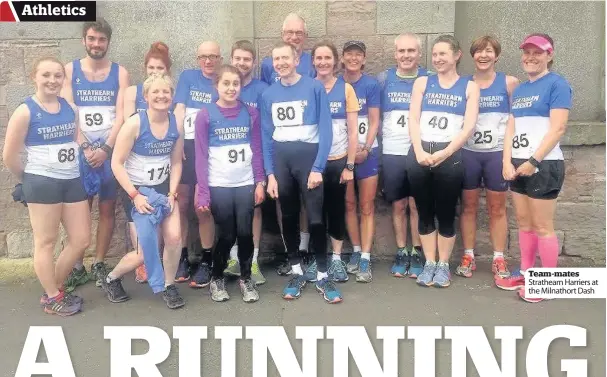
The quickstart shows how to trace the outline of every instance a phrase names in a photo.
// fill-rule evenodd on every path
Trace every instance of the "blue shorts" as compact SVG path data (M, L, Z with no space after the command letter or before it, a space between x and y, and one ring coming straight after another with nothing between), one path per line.
M99 201L116 200L117 196L117 192L118 184L116 179L113 173L108 179L102 182L98 195L99 195Z
M408 197L410 196L410 187L407 172L407 155L382 155L382 172L383 190L386 201L391 203Z
M354 176L356 180L362 180L374 176L378 175L379 171L379 148L376 147L372 149L368 156L366 160L359 164L355 164Z
M504 192L508 190L508 184L503 178L503 164L502 159L503 151L489 152L479 152L467 150L462 148L462 159L464 166L464 175L463 190L473 190L481 187L481 182L486 189L498 192Z

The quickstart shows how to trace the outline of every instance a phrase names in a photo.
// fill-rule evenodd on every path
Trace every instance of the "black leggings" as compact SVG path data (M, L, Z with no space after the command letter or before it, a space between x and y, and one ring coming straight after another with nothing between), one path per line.
M407 166L411 192L415 200L419 216L419 223L418 227L420 235L426 235L435 231L435 216L438 221L438 231L441 236L448 238L455 236L455 223L456 206L462 190L464 177L464 169L462 161L461 151L456 152L436 167L421 166L417 161L414 148L410 148ZM448 147L449 143L422 142L423 150L431 154Z
M346 184L340 184L340 178L347 161L347 156L337 160L331 160L327 162L324 175L324 202L323 207L325 219L327 223L327 231L330 236L336 240L340 241L344 240L346 230L345 213L345 206Z
M299 252L300 233L299 228L300 194L303 198L307 214L311 245L314 251L319 272L327 272L327 262L326 255L327 251L326 230L323 218L323 205L324 183L312 190L307 189L308 179L318 151L318 144L299 142L274 142L274 174L278 184L278 192L282 215L283 236L291 265L301 263Z
M238 256L241 272L241 278L245 280L251 278L251 266L254 247L253 242L252 227L254 208L254 185L238 187L210 187L211 210L216 226L216 232L218 239L213 255L212 278L223 278L231 247L238 241Z

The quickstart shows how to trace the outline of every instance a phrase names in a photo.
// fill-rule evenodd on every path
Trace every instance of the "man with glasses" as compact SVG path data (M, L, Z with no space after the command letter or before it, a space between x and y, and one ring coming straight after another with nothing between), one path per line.
M297 67L297 73L306 76L315 77L316 73L313 66L311 54L303 51L304 44L307 38L307 29L305 20L295 13L291 13L284 19L281 35L283 41L293 46L299 55L299 64ZM261 66L261 79L270 85L278 81L280 77L273 68L272 57L270 56L263 59Z
M205 41L197 48L197 58L200 68L184 70L180 76L174 97L175 107L174 113L178 122L183 122L185 135L183 172L178 191L178 201L181 215L182 233L182 254L176 278L176 282L184 282L190 280L190 271L195 271L190 282L191 288L204 288L210 283L211 250L214 242L214 221L209 212L198 215L200 240L202 247L202 257L197 268L190 269L188 257L188 226L193 207L191 200L194 194L193 189L196 184L194 133L196 116L199 110L216 102L218 95L213 82L216 70L221 65L222 61L219 44L213 41ZM199 260L193 254L190 260Z

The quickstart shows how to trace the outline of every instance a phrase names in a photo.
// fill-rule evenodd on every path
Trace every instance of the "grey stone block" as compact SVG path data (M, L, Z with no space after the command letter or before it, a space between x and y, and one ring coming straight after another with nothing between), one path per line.
M376 24L377 20L376 15L376 1L329 1L327 4L327 35L374 35L376 32Z
M12 259L25 258L33 256L34 244L33 235L30 230L23 230L19 231L15 231L8 233L6 238L7 246L7 256Z
M2 43L0 46L0 85L7 85L24 84L26 76L23 61L24 63L24 52L22 48L16 47L11 43Z
M405 32L422 33L445 33L454 31L455 13L455 1L377 1L377 32L380 34L400 34Z
M306 22L309 36L316 37L325 35L327 31L326 26L326 12L327 4L323 1L283 1L279 2L275 1L254 1L254 8L255 36L258 38L280 38L283 23L286 16L290 13L294 12L301 16Z
M0 39L8 40L37 39L56 39L81 38L82 28L83 23L76 22L39 22L35 23L0 23Z
M27 85L6 85L5 89L6 91L6 106L9 118L14 111L23 101L26 97L35 93L35 89L32 83Z

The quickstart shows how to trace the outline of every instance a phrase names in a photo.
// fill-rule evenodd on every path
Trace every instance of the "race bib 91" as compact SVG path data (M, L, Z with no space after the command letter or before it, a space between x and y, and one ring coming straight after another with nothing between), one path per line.
M275 127L288 127L299 126L303 125L303 120L304 106L301 101L291 101L289 102L281 102L272 104L272 119Z

